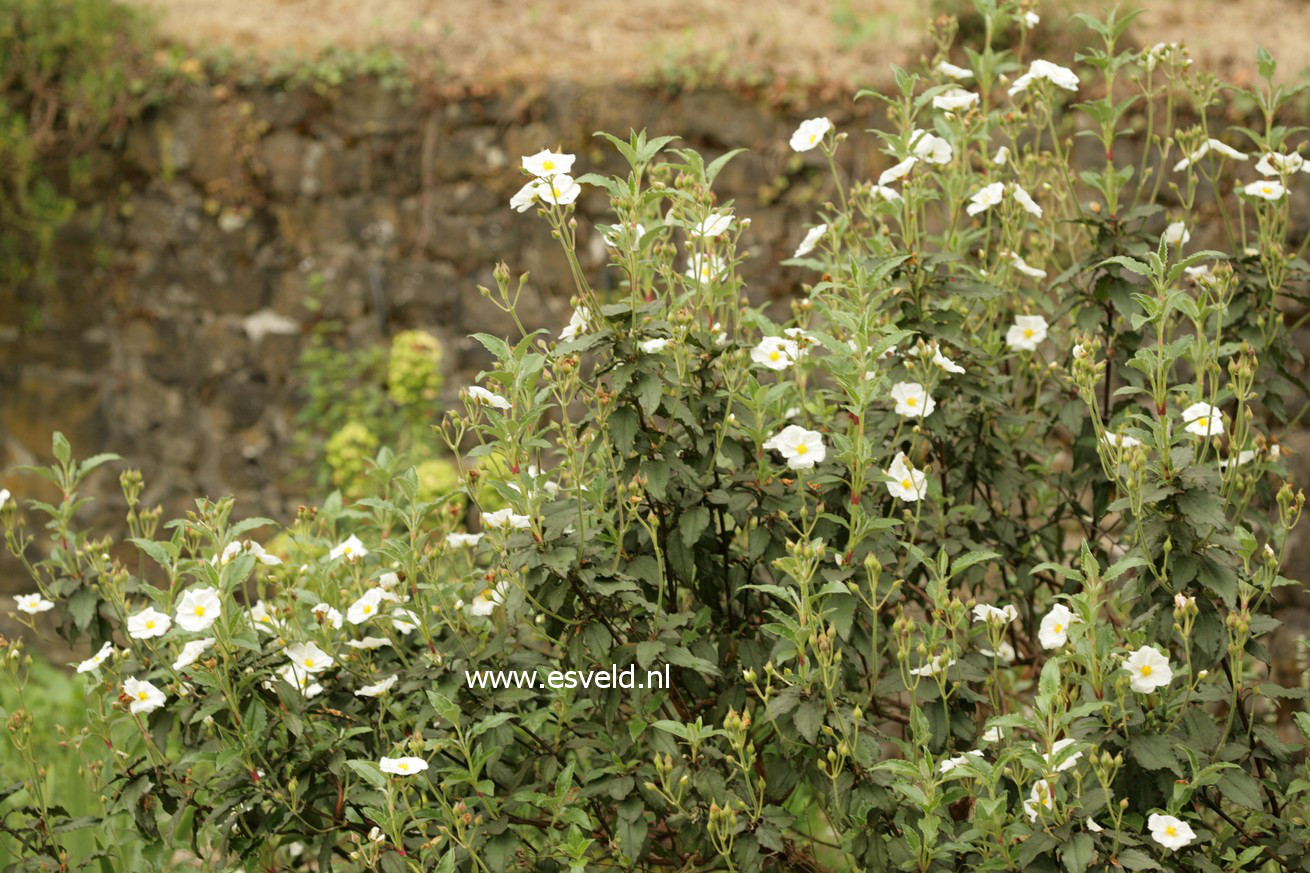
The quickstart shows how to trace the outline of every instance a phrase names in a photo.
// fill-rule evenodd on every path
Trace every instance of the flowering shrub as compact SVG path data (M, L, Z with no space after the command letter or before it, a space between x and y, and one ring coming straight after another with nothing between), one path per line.
M431 500L384 447L367 497L305 509L279 537L269 519L236 520L231 500L207 501L166 526L139 505L140 474L123 473L129 535L122 549L74 527L78 482L108 458L76 463L59 437L49 478L62 500L29 506L45 522L50 549L37 561L25 515L10 501L2 509L7 541L38 584L19 612L55 611L70 638L89 637L88 722L74 742L114 748L113 766L94 771L109 816L126 816L162 852L184 846L217 869L454 869L1237 870L1308 869L1305 689L1274 684L1267 647L1285 543L1305 504L1286 478L1276 436L1302 397L1278 300L1304 286L1306 265L1289 239L1289 191L1303 165L1276 114L1289 97L1262 54L1257 129L1211 130L1208 112L1223 91L1175 46L1120 50L1126 18L1081 19L1097 40L1076 69L1002 49L989 40L1035 22L1010 5L979 4L989 43L960 51L944 31L927 72L897 71L882 140L886 168L874 179L848 179L837 169L845 134L823 118L804 122L789 146L832 170L834 194L788 263L813 280L782 324L746 302L738 272L748 221L711 191L731 153L710 161L664 137L607 138L629 166L619 176L573 175L575 157L547 150L522 160L529 179L511 206L551 225L576 282L575 314L557 337L521 329L518 280L502 264L487 295L520 325L519 337L476 336L496 361L441 424L441 437L466 473L459 490ZM632 667L671 675L671 687L616 687L595 672L586 687L471 682L493 669L533 675ZM589 282L574 252L589 232L605 235L620 291L606 298ZM33 864L60 857L61 816L29 787ZM614 221L590 231L573 217L575 200L594 187L609 195ZM1074 172L1065 133L1080 123L1105 161ZM1139 164L1114 157L1130 117L1146 126ZM1204 229L1226 252L1191 245ZM1174 131L1187 104L1199 124Z

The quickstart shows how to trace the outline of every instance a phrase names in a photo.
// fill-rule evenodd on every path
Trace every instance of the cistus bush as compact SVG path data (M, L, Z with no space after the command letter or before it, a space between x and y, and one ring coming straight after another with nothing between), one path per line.
M784 322L749 304L739 273L748 218L711 190L732 152L709 160L666 137L605 137L628 166L615 177L581 172L573 155L544 151L523 159L522 221L547 221L573 273L575 313L559 334L476 335L494 361L441 423L440 438L461 463L495 460L436 500L383 448L360 500L331 497L284 528L208 500L165 526L139 506L140 476L125 473L129 538L117 543L75 527L78 482L105 458L78 465L60 440L48 477L60 501L3 507L7 542L37 583L22 612L51 611L70 639L88 639L86 743L112 746L111 765L90 774L111 818L128 819L163 860L178 852L211 870L539 870L1284 871L1308 869L1305 689L1274 682L1270 652L1288 537L1304 509L1277 440L1306 397L1280 303L1304 292L1307 269L1289 205L1304 166L1271 59L1261 53L1253 126L1222 129L1213 120L1232 92L1169 45L1123 50L1124 16L1079 20L1091 44L1068 66L1000 47L1024 10L979 2L986 42L955 48L944 36L925 70L896 70L884 129L857 135L818 117L801 124L789 144L817 172L832 172L831 197L786 265L809 283ZM31 868L55 865L66 820L31 786L22 788ZM549 687L548 673L629 668L670 675L670 688ZM870 179L840 172L849 135L877 137L886 160ZM575 255L593 233L605 236L616 293L598 291ZM522 283L502 264L485 294L519 324ZM611 223L589 228L574 215L575 200L597 189L610 199ZM494 669L537 676L536 688L469 681ZM1073 130L1095 141L1097 160L1074 167ZM6 657L10 677L23 682L22 658Z

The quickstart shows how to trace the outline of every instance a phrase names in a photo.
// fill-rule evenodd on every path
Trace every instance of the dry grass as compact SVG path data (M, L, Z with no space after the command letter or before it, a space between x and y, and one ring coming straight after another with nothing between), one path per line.
M738 78L762 71L789 80L830 83L845 87L885 80L889 64L912 62L924 47L925 19L935 9L965 5L959 0L625 0L257 0L125 0L158 11L164 32L194 47L226 46L266 56L285 52L312 53L326 46L361 48L385 43L426 60L452 81L490 85L564 79L572 81L643 81L671 69L707 69ZM1200 64L1241 81L1251 75L1255 45L1264 44L1290 70L1304 69L1310 59L1310 3L1297 0L1143 0L1147 11L1132 34L1141 44L1185 39ZM1042 4L1045 29L1062 28L1070 0ZM1077 0L1082 8L1101 6L1096 0Z

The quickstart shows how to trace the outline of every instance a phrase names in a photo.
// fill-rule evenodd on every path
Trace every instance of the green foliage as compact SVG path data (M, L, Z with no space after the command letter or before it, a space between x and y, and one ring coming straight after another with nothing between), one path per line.
M0 0L0 133L0 281L13 282L32 275L47 280L55 232L70 216L96 150L122 134L124 124L157 97L157 76L148 59L151 39L149 31L132 9L102 0Z
M519 279L502 263L486 296L519 326L514 336L475 335L495 361L439 427L461 489L431 496L441 479L403 459L366 412L390 404L385 372L421 407L433 367L325 358L324 372L363 373L364 388L310 396L353 465L374 436L380 445L358 500L337 491L279 532L269 519L235 520L232 500L206 501L168 525L139 508L140 476L126 473L127 544L92 537L74 525L79 481L106 457L78 465L57 437L54 467L30 470L55 484L62 502L0 507L9 550L22 559L68 635L112 647L90 672L88 731L115 738L115 803L159 858L187 839L211 867L364 870L1035 870L1273 871L1302 869L1310 847L1307 690L1271 682L1269 643L1287 543L1306 500L1288 481L1277 438L1307 398L1279 305L1310 278L1285 191L1296 170L1278 114L1290 94L1263 82L1249 96L1268 111L1262 131L1208 128L1220 88L1175 50L1120 51L1122 16L1094 22L1083 77L993 46L1021 9L980 1L988 41L957 54L981 89L971 104L933 58L930 75L898 69L882 143L889 168L878 183L841 176L837 156L847 135L812 119L792 147L833 171L833 197L789 266L815 279L783 323L747 303L738 269L746 223L711 188L732 153L710 160L665 138L604 136L629 165L622 174L529 182L522 195L559 242L575 283L575 315L557 339L522 328ZM615 210L605 234L617 292L600 294L579 266L574 184L603 188ZM1128 98L1144 104L1147 152L1138 166L1114 162ZM1063 135L1076 127L1097 140L1099 161L1075 174ZM1233 194L1255 157L1232 157L1237 141L1273 172ZM1213 213L1222 216L1211 251L1186 240ZM1202 125L1173 135L1175 106L1190 99ZM1065 104L1094 74L1112 99ZM635 688L597 681L594 669L634 670ZM37 558L28 515L45 518L45 556ZM586 671L586 685L551 681L561 671ZM49 834L47 813L29 808L35 834ZM1298 733L1273 729L1278 712L1291 713ZM30 864L59 855L51 835Z

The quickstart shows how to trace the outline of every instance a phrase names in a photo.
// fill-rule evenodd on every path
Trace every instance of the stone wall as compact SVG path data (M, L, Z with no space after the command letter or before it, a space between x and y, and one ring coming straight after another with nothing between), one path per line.
M532 274L528 311L539 326L556 327L568 319L570 282L564 260L540 217L510 211L507 201L522 182L517 159L549 145L579 152L579 171L618 169L612 148L591 135L601 129L624 134L632 127L679 134L711 156L736 147L750 148L720 176L721 197L740 200L753 221L746 240L751 258L744 271L757 290L780 296L797 287L802 273L774 266L797 244L827 171L817 153L800 160L785 145L798 117L722 90L671 96L635 86L585 89L563 83L539 90L442 100L391 91L362 78L327 93L314 88L198 86L137 123L95 162L96 190L57 241L58 278L55 288L0 288L0 466L48 460L50 431L63 429L79 455L114 450L144 470L147 501L180 511L197 495L235 494L244 513L284 518L302 497L290 482L299 461L290 450L296 399L293 365L316 318L345 320L353 342L366 343L408 326L430 329L447 342L453 368L469 375L487 363L482 347L463 338L474 330L510 333L505 316L477 293L499 259ZM605 251L586 225L609 205L594 188L580 206L585 264L599 273ZM850 102L832 101L812 109L849 124L856 120ZM311 283L323 282L324 308L306 306ZM7 485L18 494L36 484L17 479ZM116 490L112 475L100 475L101 491Z

